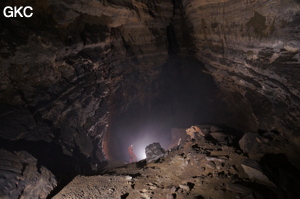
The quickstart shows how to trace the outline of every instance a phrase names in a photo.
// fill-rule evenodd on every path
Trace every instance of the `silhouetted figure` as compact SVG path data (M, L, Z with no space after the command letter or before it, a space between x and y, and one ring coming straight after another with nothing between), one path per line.
M133 145L130 145L128 149L128 153L130 157L130 163L133 162L137 162L137 160L136 156L133 151Z

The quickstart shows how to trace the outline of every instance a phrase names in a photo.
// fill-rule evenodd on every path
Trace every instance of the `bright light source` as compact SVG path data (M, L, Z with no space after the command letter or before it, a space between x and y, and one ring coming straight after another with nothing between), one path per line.
M167 140L160 137L154 133L150 132L144 132L140 134L141 135L135 137L134 140L132 140L130 144L134 145L133 146L133 151L137 157L137 161L139 161L146 158L145 148L150 144L155 143L153 142L158 142L163 146L167 141Z
M145 147L149 144L138 143L137 144L133 144L133 150L136 156L137 156L137 160L139 161L146 158Z
M136 155L138 160L145 159L146 158L145 147L144 148L138 149L137 154Z

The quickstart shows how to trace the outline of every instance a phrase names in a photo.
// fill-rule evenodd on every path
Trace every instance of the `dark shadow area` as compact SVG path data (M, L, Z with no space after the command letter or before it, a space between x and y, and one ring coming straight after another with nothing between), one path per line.
M268 176L275 184L278 187L277 190L281 194L283 198L287 198L292 199L300 198L300 171L292 165L284 154L267 154L260 160L260 164L262 168L266 173Z
M189 182L188 182L187 184L189 187L191 191L194 187L195 185L196 184Z
M128 193L121 195L121 199L126 199L129 195L129 193Z

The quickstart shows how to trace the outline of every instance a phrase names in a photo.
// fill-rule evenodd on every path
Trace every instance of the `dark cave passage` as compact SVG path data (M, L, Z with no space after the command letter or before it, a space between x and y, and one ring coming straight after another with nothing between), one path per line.
M111 158L128 162L128 157L127 149L132 143L139 159L145 158L144 150L146 146L154 142L159 142L164 148L168 148L171 142L171 128L187 128L193 125L198 124L223 125L229 123L228 118L230 118L234 110L230 110L227 104L221 97L225 95L215 84L211 75L206 73L204 65L200 62L193 58L181 58L177 56L172 56L162 67L162 72L156 79L144 86L145 90L149 90L152 92L138 93L131 93L138 96L136 101L119 101L122 103L129 104L125 111L118 111L110 117L110 134L111 138L109 142ZM147 103L138 101L140 96L147 99ZM137 81L132 83L139 84ZM136 77L131 77L127 77L128 79ZM120 108L124 105L118 105Z

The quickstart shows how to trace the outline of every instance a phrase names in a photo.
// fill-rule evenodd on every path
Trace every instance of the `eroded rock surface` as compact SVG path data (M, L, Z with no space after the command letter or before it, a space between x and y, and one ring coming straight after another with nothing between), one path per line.
M189 27L195 42L194 44L197 58L205 63L207 68L214 77L215 80L221 88L228 91L228 95L224 98L236 112L236 120L242 120L247 121L249 130L258 129L271 130L276 129L289 135L294 142L299 144L299 126L300 122L299 109L299 82L297 77L300 73L299 13L300 7L299 1L292 0L284 1L261 1L251 0L237 1L229 0L225 1L217 0L212 1L182 0L183 9L189 22ZM241 111L249 113L241 119L238 113ZM241 100L233 100L239 98Z
M43 166L39 165L39 161L27 152L23 151L15 152L10 152L0 148L0 198L6 199L31 198L35 198L46 199L49 194L57 185L57 181L54 175L47 169Z
M145 148L146 158L147 162L149 162L157 160L162 157L164 157L165 153L165 150L161 147L160 143L154 143L149 145Z
M169 151L165 157L161 157L159 161L145 164L140 164L145 160L135 163L108 167L104 174L96 176L78 176L61 191L54 198L80 198L84 197L99 198L125 198L130 199L143 198L172 199L170 198L183 199L206 198L224 198L228 199L239 198L243 199L252 198L266 199L271 198L277 199L296 198L300 196L298 188L299 184L296 179L300 176L299 170L292 166L288 166L289 162L284 155L274 153L271 157L265 156L262 158L258 157L250 159L236 147L225 143L221 140L216 142L208 139L209 133L204 138L200 137L196 138L192 141L188 139L184 139L180 148ZM288 150L292 146L278 146L281 151ZM225 132L219 129L226 136L234 136L229 132ZM275 161L277 157L281 157L279 161ZM277 178L278 173L282 178Z
M147 96L142 85L153 81L160 71L160 66L168 59L167 40L167 25L172 15L172 4L168 1L160 1L156 3L135 1L94 1L54 2L50 1L38 2L31 2L34 12L33 17L26 19L18 18L14 20L7 18L1 18L1 48L0 97L1 123L0 136L7 140L21 140L56 142L60 144L65 154L70 155L79 154L102 161L108 158L107 143L104 142L108 127L109 108L112 113L121 110L131 102L145 100L140 98L140 92ZM139 85L134 83L137 76L141 76ZM23 4L21 0L14 3ZM1 2L1 7L6 3Z

